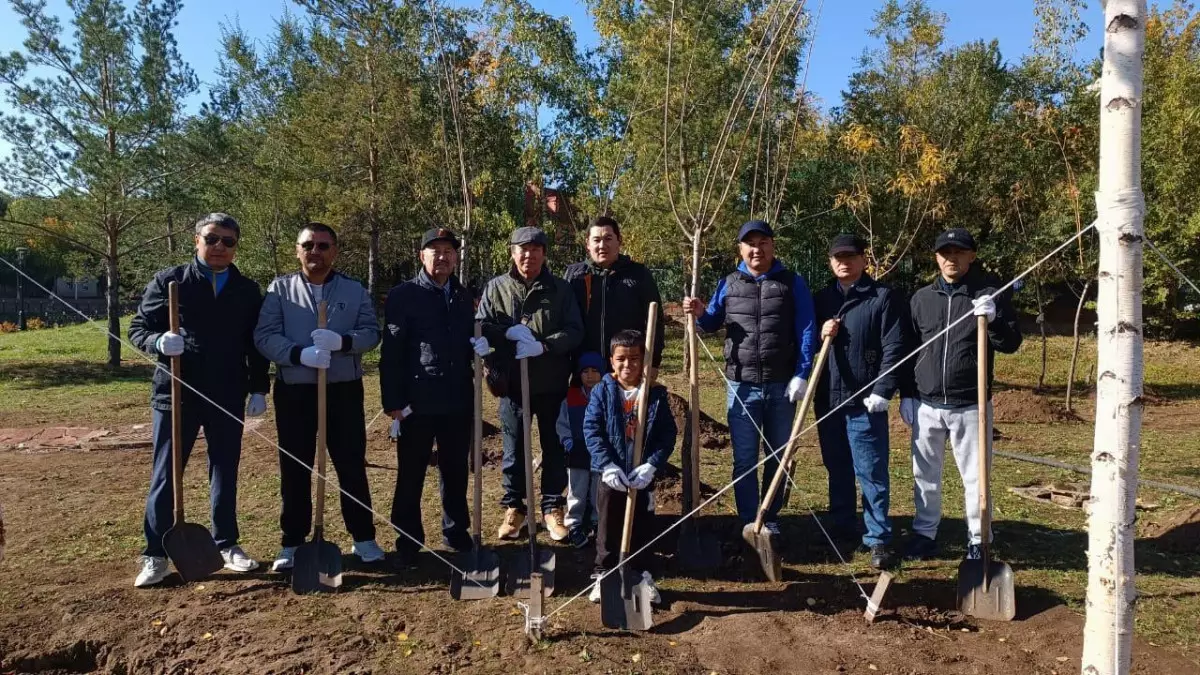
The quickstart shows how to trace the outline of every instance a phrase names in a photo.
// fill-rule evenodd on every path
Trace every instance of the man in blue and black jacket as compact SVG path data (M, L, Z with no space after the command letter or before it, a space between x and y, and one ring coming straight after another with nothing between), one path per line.
M866 531L860 542L871 551L871 565L878 569L890 568L895 561L891 550L892 528L888 513L890 498L889 471L888 406L899 385L903 366L891 372L905 355L909 305L901 293L867 275L866 243L857 236L846 234L833 239L828 253L834 280L814 295L814 306L822 338L833 336L826 367L815 392L814 407L818 419L834 411L817 426L823 461L828 473L829 507L835 539L840 543L857 539L855 477L863 493L863 518ZM867 392L860 391L879 377Z
M781 452L790 435L796 403L803 398L812 366L816 335L812 296L802 276L785 268L775 256L773 229L764 221L749 221L739 231L739 252L742 260L736 271L721 281L707 307L699 298L684 298L683 311L696 317L698 329L709 333L725 326L725 377L729 381L727 401L728 418L733 448L733 478L749 473L734 486L736 509L743 524L755 521L760 500L779 466L779 454L765 461L761 493L755 472L751 471L758 462L761 428L766 440L765 453ZM778 534L777 516L787 491L780 490L768 511L763 527L772 534Z

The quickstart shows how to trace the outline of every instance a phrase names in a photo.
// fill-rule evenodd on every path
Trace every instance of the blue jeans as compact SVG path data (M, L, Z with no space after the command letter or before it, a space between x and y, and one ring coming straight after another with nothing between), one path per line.
M833 528L841 533L856 533L856 476L862 492L863 519L866 531L862 539L863 544L870 546L890 543L892 528L888 513L890 500L888 467L889 463L889 446L887 412L869 413L862 408L846 406L834 412L817 426L823 461L828 473L829 507Z
M763 481L760 490L756 471L735 483L734 494L738 516L743 523L754 522L758 508L779 466L778 457L782 455L781 449L790 437L795 407L786 397L786 382L759 385L737 381L728 389L727 398L728 419L733 449L733 475L735 479L750 471L759 462L759 450L762 439L756 426L761 428L770 449L763 448L764 455L780 449L780 455L768 459L763 466ZM777 493L763 520L773 525L789 491L786 483Z
M224 550L237 544L239 536L236 514L237 478L242 443L244 399L218 402L226 409L236 414L238 419L233 419L207 402L185 393L182 418L182 464L186 466L201 426L206 436L210 489L211 531L218 548ZM164 535L174 524L172 470L172 434L171 411L154 408L152 412L154 452L152 473L144 518L145 556L166 557L162 541ZM194 514L188 519L193 523L198 520Z
M566 394L531 394L531 414L536 421L539 434L542 460L541 467L541 495L540 504L543 514L566 504L567 471L565 450L560 443L555 428L561 405ZM511 507L525 512L525 492L524 435L520 401L505 397L500 399L499 416L503 442L502 473L503 496L500 504L507 508Z

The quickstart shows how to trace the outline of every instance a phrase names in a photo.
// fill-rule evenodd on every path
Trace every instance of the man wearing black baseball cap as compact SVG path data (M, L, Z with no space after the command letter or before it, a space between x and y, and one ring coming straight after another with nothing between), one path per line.
M774 231L765 221L756 220L745 223L738 234L741 261L736 271L720 281L708 306L698 298L684 297L683 311L696 317L697 328L710 333L723 326L727 328L725 375L732 385L727 396L727 411L733 449L733 477L747 475L734 486L736 509L743 524L755 521L760 497L755 467L759 461L760 429L768 447L762 450L769 454L780 450L789 438L796 404L804 395L812 365L816 336L812 297L803 277L789 270L774 256ZM776 518L786 491L780 491L768 511L764 526L771 534L779 534ZM764 462L763 492L779 467L778 455Z
M887 408L901 380L899 372L888 372L904 358L908 323L908 304L901 293L867 275L866 242L851 233L834 237L829 248L829 263L835 278L815 295L814 304L822 339L831 336L833 340L826 364L827 372L820 378L814 400L822 458L828 473L830 514L837 542L858 546L855 477L861 489L865 530L860 542L871 551L871 565L880 570L894 565L891 541L888 422ZM863 394L858 393L882 373L888 373Z
M502 539L519 539L525 528L525 482L520 370L517 361L528 358L531 415L537 420L542 451L540 504L546 529L554 541L563 541L568 534L563 513L567 483L566 453L557 438L556 421L572 375L572 354L582 339L584 330L577 302L569 284L551 273L546 264L547 237L538 227L525 226L515 229L510 238L510 253L513 265L509 272L491 279L486 286L476 316L482 323L484 334L498 350L491 362L504 371L499 413L503 438L502 470L504 494L500 503L507 510L497 536Z
M463 422L472 416L473 351L483 356L491 350L486 338L474 339L473 297L455 275L460 243L456 233L446 228L433 228L422 236L420 255L422 267L416 276L390 290L385 305L385 325L380 364L380 382L383 408L393 419L392 435L396 440L398 472L391 513L391 522L418 540L425 541L421 515L421 499L426 469L436 440L441 492L443 544L453 551L467 551L472 545L466 496L471 425ZM412 563L421 546L401 535L395 541L400 564Z
M916 559L932 558L937 553L936 536L942 513L942 473L946 443L949 438L964 488L964 512L968 527L967 559L980 557L979 545L993 533L981 531L978 485L979 463L983 455L990 459L990 448L979 448L977 426L979 422L977 368L978 359L987 359L989 400L996 352L1015 353L1022 342L1017 315L1008 293L996 294L1001 282L978 265L975 240L967 230L958 228L943 231L935 240L934 251L940 274L933 283L917 291L910 301L914 343L923 345L965 314L988 317L988 353L978 354L976 321L961 321L934 342L916 362L910 382L905 385L900 408L902 418L911 427L915 502L914 535L905 548L905 557ZM986 412L988 443L991 437L992 408L989 402Z

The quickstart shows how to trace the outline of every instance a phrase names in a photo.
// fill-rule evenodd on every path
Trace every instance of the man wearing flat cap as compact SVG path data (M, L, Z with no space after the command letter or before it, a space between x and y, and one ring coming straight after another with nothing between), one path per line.
M847 548L859 547L855 478L862 492L864 532L860 543L871 552L871 565L877 569L893 567L895 560L891 547L888 420L887 408L901 381L900 369L888 373L904 358L909 317L908 304L901 293L867 275L866 242L852 233L835 236L829 247L829 263L835 279L815 294L814 305L822 340L832 336L831 348L814 397L814 410L820 422L818 430L823 462L828 472L829 508L835 542ZM879 378L865 393L862 388Z
M902 418L911 427L915 501L914 534L906 546L905 557L915 559L933 558L937 553L936 536L942 513L942 473L946 443L949 439L962 480L965 500L964 513L968 528L966 559L978 559L985 536L990 543L992 532L981 532L978 477L980 460L991 455L992 406L989 401L986 412L978 410L977 361L986 358L988 395L990 401L995 353L1015 353L1023 340L1009 293L996 294L1001 280L985 272L976 258L976 241L966 229L956 228L940 233L933 248L940 273L935 282L917 291L911 300L913 339L918 346L927 342L965 314L988 317L988 353L978 354L976 321L962 321L936 340L916 359L911 380L905 385L900 408ZM988 448L979 447L977 428L980 413L986 415Z
M720 281L707 307L699 298L684 298L683 311L695 316L698 329L710 333L724 326L728 332L725 343L725 375L731 384L726 400L733 451L733 477L749 474L735 483L734 494L738 516L743 524L754 522L760 501L779 466L778 454L764 462L761 493L754 468L759 461L760 429L765 440L764 455L780 451L789 438L796 403L803 398L812 366L816 334L811 294L802 276L785 268L775 256L773 229L764 221L745 222L738 235L741 262L733 273ZM779 491L767 511L764 528L774 536L779 532L776 520L787 491Z
M473 396L472 388L474 352L485 356L490 349L486 339L474 339L473 297L455 275L460 241L452 230L435 227L423 234L420 252L421 268L415 277L390 290L385 303L385 324L380 363L381 402L384 410L392 417L392 435L396 440L398 472L391 513L391 522L418 541L399 535L395 541L399 564L412 564L425 538L421 514L421 496L433 446L436 440L442 507L442 543L453 552L469 551L472 545L466 496Z
M546 529L554 541L563 541L568 535L563 512L567 479L565 453L556 436L556 421L569 385L572 368L571 355L583 338L584 326L571 285L552 274L546 264L547 238L540 228L527 226L515 229L509 240L513 265L510 271L487 282L476 316L482 323L484 335L497 350L493 363L503 371L500 386L503 390L499 410L503 441L503 496L500 503L507 510L497 535L501 539L518 539L524 532L526 504L519 359L529 359L530 415L537 420L542 453L540 505Z

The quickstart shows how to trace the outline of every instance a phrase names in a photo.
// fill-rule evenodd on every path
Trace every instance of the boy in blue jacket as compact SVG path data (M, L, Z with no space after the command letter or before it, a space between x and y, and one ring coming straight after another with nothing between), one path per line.
M637 489L631 552L638 550L649 541L653 480L657 471L665 466L674 447L677 428L669 407L665 386L653 386L649 392L647 421L641 464L633 466L633 450L637 421L637 403L642 381L646 339L640 330L624 330L617 333L610 342L610 362L612 369L592 391L584 419L584 439L591 457L591 471L601 474L597 497L599 520L596 542L596 578L615 566L618 560L628 489ZM651 586L653 602L658 602L658 593L648 572L643 572L646 582ZM589 598L592 602L600 602L599 582L593 585Z
M599 476L591 470L591 457L584 439L583 423L591 391L600 381L606 368L603 358L598 352L586 352L580 355L576 368L577 382L571 386L561 406L556 425L556 431L567 457L568 473L567 508L564 523L568 529L568 542L577 549L585 548L589 542L589 531L595 528L597 520L596 510Z

